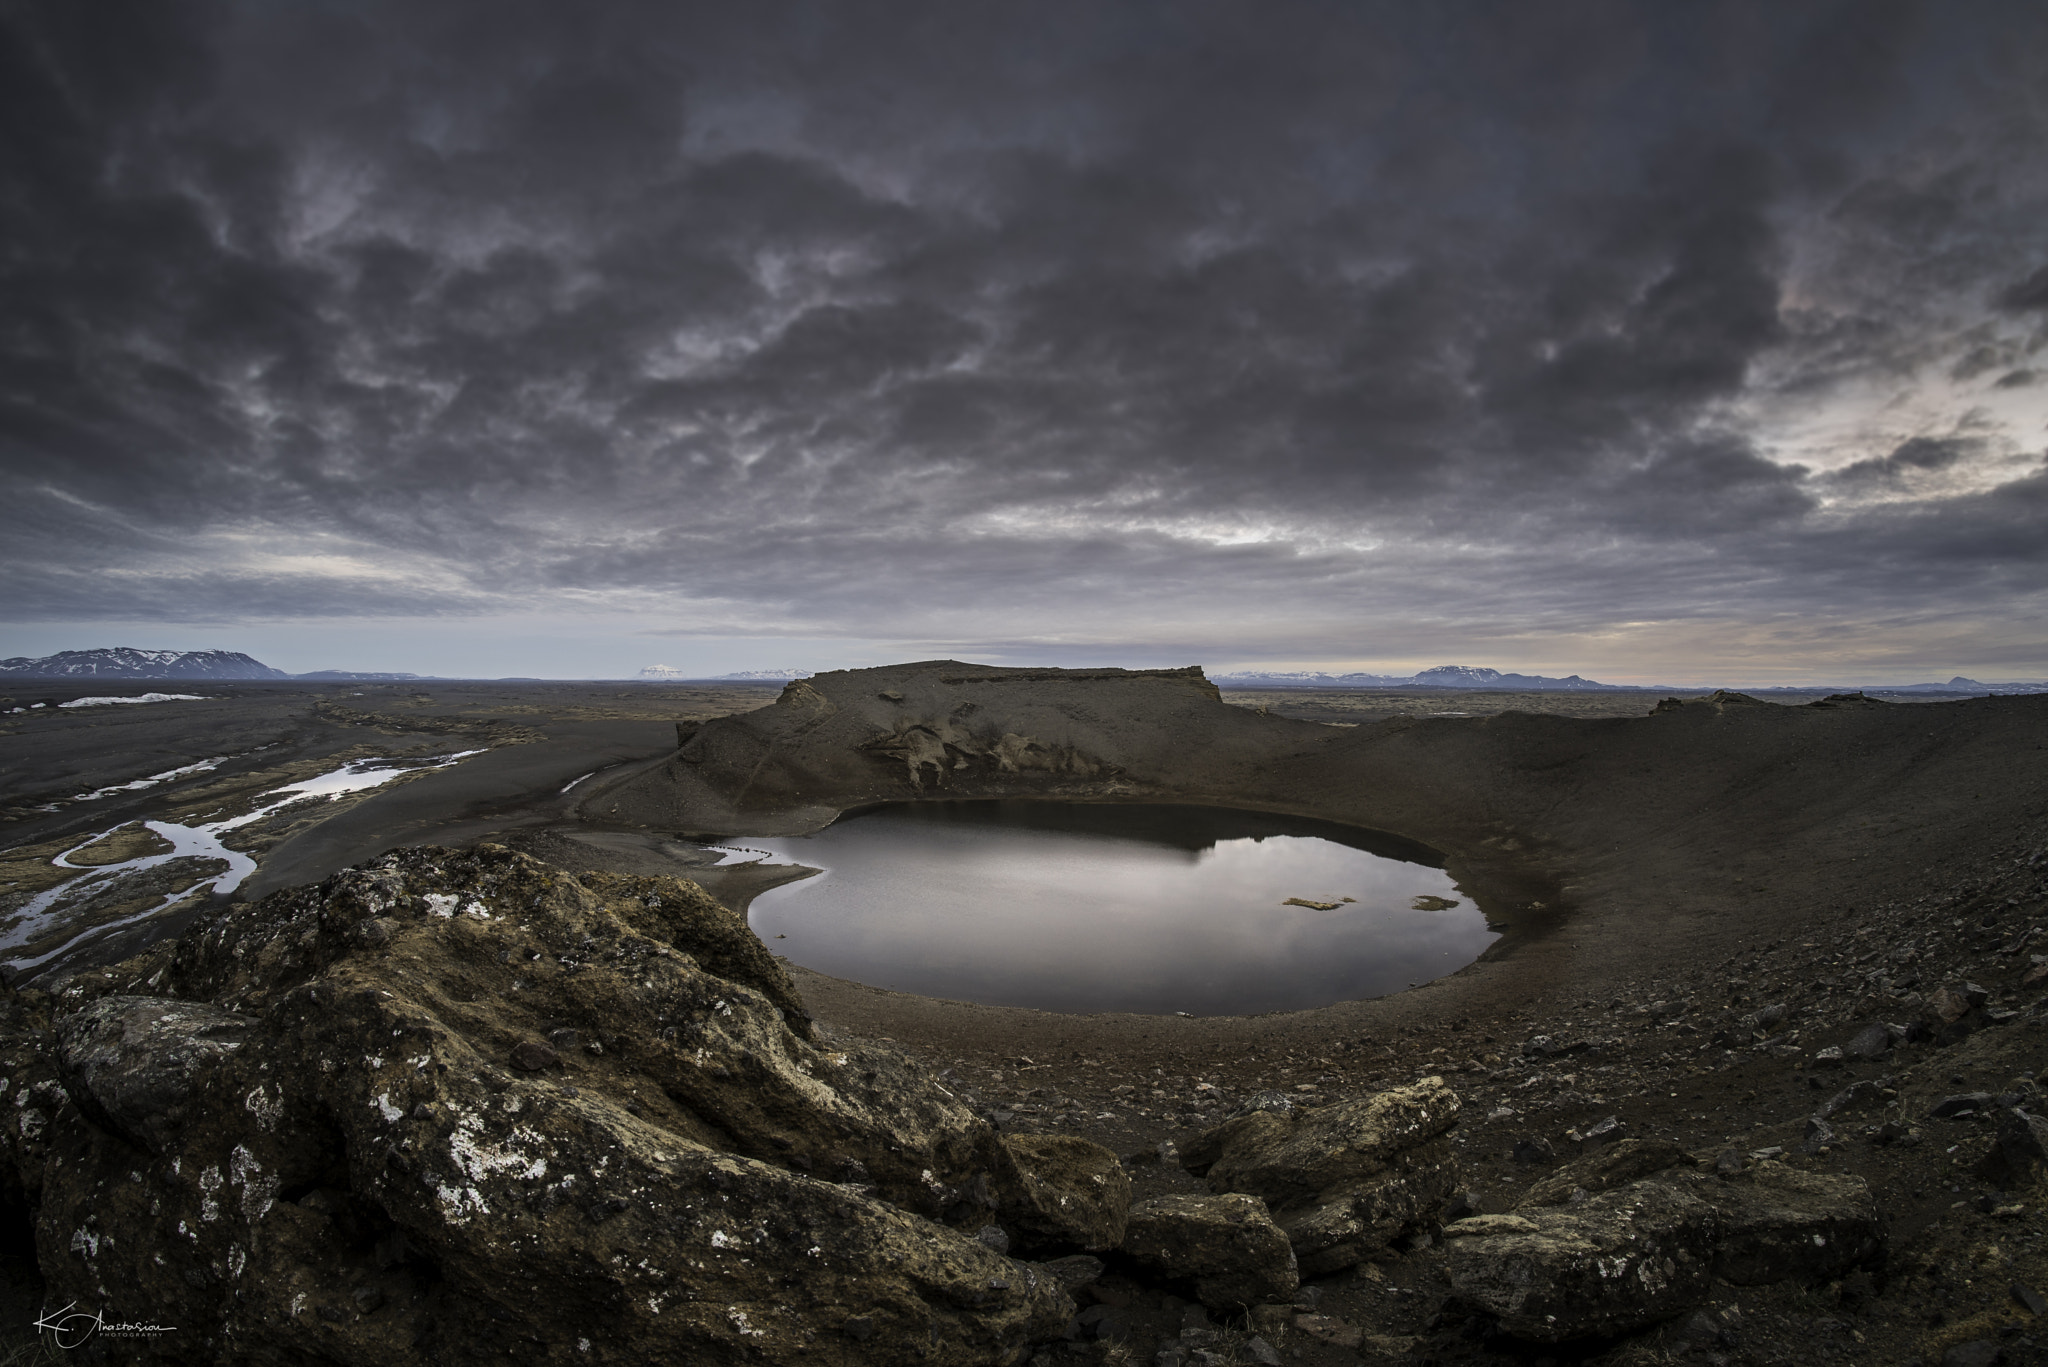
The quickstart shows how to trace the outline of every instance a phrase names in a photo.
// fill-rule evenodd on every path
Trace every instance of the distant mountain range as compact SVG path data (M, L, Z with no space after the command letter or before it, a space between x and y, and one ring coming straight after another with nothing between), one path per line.
M1318 672L1248 672L1210 675L1212 682L1222 685L1276 688L1458 688L1516 691L1633 690L1634 686L1602 684L1574 674L1563 678L1502 672L1491 668L1451 665L1430 668L1408 677L1357 672L1341 674Z
M671 664L650 664L638 674L643 678L693 678L698 682L787 682L793 678L809 678L812 670L740 670L735 674L693 674L687 670L680 670Z
M1961 693L2000 695L2021 695L2048 692L2048 681L2016 681L1994 684L1983 683L1963 676L1956 676L1946 683L1926 683L1872 687L1869 691L1891 693Z
M1575 675L1561 677L1507 673L1489 668L1453 665L1430 668L1409 677L1358 672L1338 674L1316 671L1280 672L1242 672L1210 675L1211 681L1221 686L1270 689L1289 688L1386 689L1400 688L1463 689L1502 691L1578 691L1693 692L1700 686L1604 684ZM2048 682L2019 682L1987 684L1958 675L1946 683L1931 682L1906 685L1862 685L1865 691L1881 693L1912 693L2027 694L2048 692ZM1807 685L1795 689L1749 688L1751 693L1810 692L1829 685Z
M774 681L778 682L811 677L812 671L791 669L743 671L713 676L694 675L684 670L664 665L650 665L641 669L637 678L644 680L751 681Z
M79 651L65 651L45 658L16 657L0 660L0 677L42 678L262 680L366 681L394 681L420 678L414 674L327 670L295 675L266 666L245 653L214 650L186 651L103 648Z
M292 677L239 652L211 650L197 651L141 650L130 648L105 648L81 651L66 651L42 658L16 657L0 660L0 675L43 678L207 679L224 680L286 679Z

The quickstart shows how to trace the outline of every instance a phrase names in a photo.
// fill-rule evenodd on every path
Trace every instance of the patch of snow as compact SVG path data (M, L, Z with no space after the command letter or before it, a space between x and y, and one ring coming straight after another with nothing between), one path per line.
M203 695L170 694L152 692L135 696L101 696L78 698L59 705L64 708L75 708L122 704L149 703L183 700L208 700Z
M98 799L114 793L140 790L190 774L212 770L235 756L224 756L201 761L123 784L113 785L74 797L71 801L89 801Z

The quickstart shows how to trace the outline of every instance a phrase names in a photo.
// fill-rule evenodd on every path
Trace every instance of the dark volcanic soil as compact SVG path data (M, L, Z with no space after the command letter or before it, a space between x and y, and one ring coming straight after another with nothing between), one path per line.
M838 808L919 794L1172 799L1287 811L1392 831L1446 851L1453 875L1509 933L1484 959L1447 979L1388 998L1251 1018L1080 1017L921 999L796 971L806 1002L832 1029L893 1038L952 1074L1010 1125L1073 1132L1139 1157L1189 1137L1259 1088L1333 1099L1439 1072L1451 1078L1467 1105L1459 1142L1479 1208L1504 1211L1549 1165L1510 1156L1527 1139L1569 1158L1583 1129L1612 1117L1631 1135L1675 1138L1706 1155L1783 1146L1798 1164L1867 1177L1893 1230L1890 1266L1834 1287L1733 1292L1750 1329L1733 1360L1907 1362L1989 1334L2018 1362L2048 1340L2010 1288L2048 1288L2041 1195L1998 1191L1969 1175L1989 1141L1988 1121L1929 1119L1929 1106L1948 1093L2007 1090L2048 1069L2048 985L2024 985L2048 939L2048 697L1895 705L1854 698L1791 708L1723 695L1631 718L1582 719L1513 712L1338 728L1221 706L1197 681L1138 677L1094 683L1084 703L1076 680L942 664L825 676L791 689L779 706L715 726L673 760L585 799L609 821L754 834L814 827ZM1320 1289L1323 1309L1379 1335L1423 1335L1417 1350L1446 1361L1495 1351L1446 1298L1440 1262L1427 1252ZM1872 1023L1941 1025L1929 999L1968 981L1984 988L1987 1004L1938 1043L1902 1043L1865 1062L1816 1059ZM1874 1082L1828 1117L1837 1141L1806 1154L1807 1119L1859 1080ZM1139 1164L1139 1195L1194 1185L1171 1164ZM1038 767L989 760L1004 733L1034 738ZM1356 1354L1295 1333L1304 1361L1354 1362ZM1625 1354L1664 1343L1657 1335L1594 1351ZM1132 1332L1167 1334L1172 1304Z
M788 688L775 706L705 725L676 753L673 736L632 736L637 756L559 793L609 741L567 728L655 721L521 710L513 691L410 711L535 728L560 750L528 773L509 759L434 794L427 778L354 814L265 869L274 882L309 876L392 844L494 838L565 867L690 875L735 907L787 872L708 869L696 846L707 838L813 830L849 806L930 795L1198 802L1299 814L1384 830L1432 845L1506 935L1481 961L1442 981L1388 998L1252 1018L1069 1016L917 998L791 970L825 1033L889 1038L929 1061L1006 1128L1079 1134L1126 1154L1139 1198L1196 1185L1161 1157L1257 1090L1285 1090L1313 1104L1442 1073L1465 1101L1458 1140L1472 1205L1501 1212L1610 1117L1628 1136L1673 1138L1705 1157L1782 1147L1788 1163L1867 1178L1890 1229L1889 1260L1835 1284L1720 1290L1713 1306L1738 1308L1741 1329L1709 1343L1680 1320L1619 1342L1520 1350L1450 1299L1437 1243L1305 1287L1302 1306L1335 1320L1300 1323L1275 1306L1250 1323L1287 1361L1938 1362L1953 1348L2012 1363L2048 1360L2048 1332L2026 1305L2048 1286L2048 1186L1997 1187L1974 1174L1992 1138L1989 1119L1930 1117L1941 1097L1978 1092L2034 1098L2048 1077L2048 730L2048 696L1901 704L1846 698L1790 707L1721 695L1634 716L1403 716L1346 727L1226 705L1198 675L1010 670L940 662L821 676ZM1147 1361L1198 1309L1115 1265L1099 1296L1118 1313L1112 1340L1051 1350L1049 1361ZM251 690L249 715L282 734L311 735L317 719ZM118 764L65 772L62 784L98 782ZM406 691L349 704L388 716ZM1861 1035L1868 1057L1829 1055ZM21 823L46 837L61 812Z

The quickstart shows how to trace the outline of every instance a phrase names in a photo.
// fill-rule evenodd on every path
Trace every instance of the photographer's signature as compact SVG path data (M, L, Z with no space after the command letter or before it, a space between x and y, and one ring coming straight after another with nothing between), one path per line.
M74 1302L60 1310L45 1313L36 1320L34 1326L38 1331L51 1333L57 1347L67 1349L79 1346L96 1334L105 1337L140 1338L175 1332L175 1326L106 1320L101 1312L96 1311L89 1313L76 1310Z

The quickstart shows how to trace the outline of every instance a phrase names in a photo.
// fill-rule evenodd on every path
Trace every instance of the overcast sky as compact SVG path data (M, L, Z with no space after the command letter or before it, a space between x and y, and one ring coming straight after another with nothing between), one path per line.
M1125 2L701 3L0 1L0 655L112 644L245 649L279 667L566 676L869 664L908 658L1386 670L1454 662L1633 681L1762 682L2048 676L2048 5L2020 3Z

